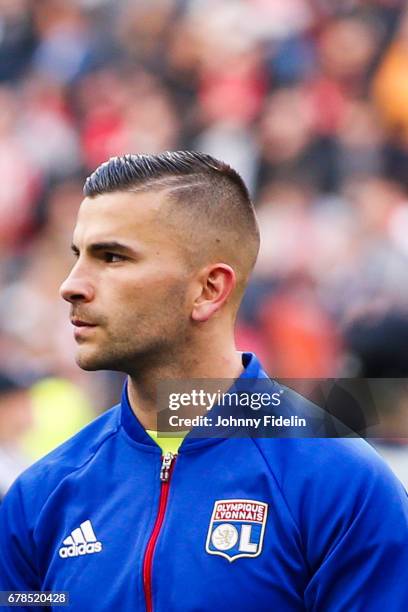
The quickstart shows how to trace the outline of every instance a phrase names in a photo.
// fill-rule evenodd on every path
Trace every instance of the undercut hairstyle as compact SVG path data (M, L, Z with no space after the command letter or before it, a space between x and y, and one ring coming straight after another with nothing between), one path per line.
M138 154L130 154L111 158L96 169L86 180L84 187L84 196L91 198L112 192L133 192L164 191L166 200L171 204L168 210L163 212L163 217L175 227L184 232L181 238L187 247L191 261L202 255L210 255L234 266L238 279L238 285L244 286L256 260L259 248L259 231L253 205L246 187L240 175L226 163L220 161L205 153L189 151L175 151L156 155Z

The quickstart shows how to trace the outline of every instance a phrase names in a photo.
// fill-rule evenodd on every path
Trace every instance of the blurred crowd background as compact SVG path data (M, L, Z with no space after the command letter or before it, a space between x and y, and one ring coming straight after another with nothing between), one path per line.
M117 402L123 378L108 372L84 373L74 363L74 343L66 305L58 296L58 288L73 263L69 245L85 176L112 155L188 148L205 151L233 165L247 182L259 216L262 238L259 262L241 310L237 334L238 347L256 351L273 377L407 377L408 365L408 13L403 0L49 0L0 0L0 493L20 469L70 435L98 413ZM403 478L408 472L408 410L404 384L386 406L390 418L383 426L386 451L395 456Z

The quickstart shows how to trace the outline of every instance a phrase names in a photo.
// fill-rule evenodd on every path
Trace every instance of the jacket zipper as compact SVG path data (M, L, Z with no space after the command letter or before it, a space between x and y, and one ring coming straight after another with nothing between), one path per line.
M166 511L168 499L170 482L175 459L177 455L169 452L162 457L162 461L160 475L161 486L158 511L155 523L147 545L143 565L143 582L146 601L146 606L147 612L152 612L153 608L152 603L152 562L156 544L164 519Z

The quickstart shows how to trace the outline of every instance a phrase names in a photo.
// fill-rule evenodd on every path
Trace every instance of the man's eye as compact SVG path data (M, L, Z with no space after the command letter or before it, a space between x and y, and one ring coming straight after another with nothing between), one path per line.
M104 258L107 263L113 263L117 262L124 261L125 257L121 255L114 253L107 252L104 254Z

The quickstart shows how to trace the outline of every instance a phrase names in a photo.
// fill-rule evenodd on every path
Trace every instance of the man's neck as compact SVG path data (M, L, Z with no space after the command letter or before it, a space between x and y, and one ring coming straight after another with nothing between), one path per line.
M135 375L128 375L128 394L129 402L133 411L145 429L157 430L157 413L158 409L157 398L157 391L159 383L167 380L216 379L225 379L225 388L221 391L227 391L233 381L240 376L243 370L242 357L234 348L223 353L205 355L202 359L195 359L190 356L185 360L180 359L170 364L156 366Z

